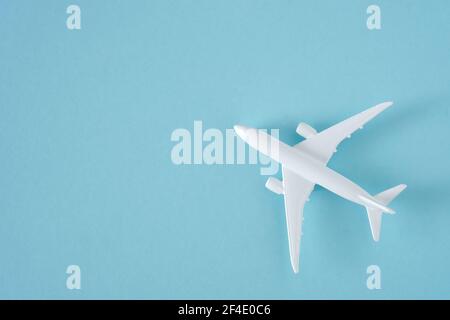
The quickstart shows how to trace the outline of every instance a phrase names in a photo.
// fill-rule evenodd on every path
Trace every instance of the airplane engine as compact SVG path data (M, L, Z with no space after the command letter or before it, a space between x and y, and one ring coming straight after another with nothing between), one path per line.
M312 127L307 124L302 122L297 127L296 131L298 134L306 139L313 136L317 134L317 131Z
M271 177L269 177L265 185L269 190L277 194L283 194L284 192L284 190L282 182L278 179Z

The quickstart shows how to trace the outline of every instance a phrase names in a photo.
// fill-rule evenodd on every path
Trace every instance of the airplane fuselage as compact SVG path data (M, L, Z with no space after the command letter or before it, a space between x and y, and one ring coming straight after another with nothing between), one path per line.
M286 144L274 137L261 130L253 129L248 129L254 131L248 134L246 141L249 145L256 149L260 152L285 166L292 171L312 183L317 184L342 197L355 203L365 206L368 202L364 203L361 199L361 196L371 200L376 201L370 194L358 185L342 175L331 169L321 162L315 159L311 156Z

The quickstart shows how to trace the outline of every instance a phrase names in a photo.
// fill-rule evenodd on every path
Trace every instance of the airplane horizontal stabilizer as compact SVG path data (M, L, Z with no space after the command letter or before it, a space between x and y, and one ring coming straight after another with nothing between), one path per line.
M383 212L390 212L383 210L383 206L387 206L395 198L406 188L406 184L402 184L384 191L378 194L374 198L383 205L378 205L378 208L374 208L373 206L366 206L369 221L372 234L374 241L379 241L380 236L380 232Z

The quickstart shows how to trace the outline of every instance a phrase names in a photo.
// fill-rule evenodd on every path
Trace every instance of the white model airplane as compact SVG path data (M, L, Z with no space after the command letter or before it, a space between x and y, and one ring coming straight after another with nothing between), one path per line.
M345 138L349 138L351 134L377 115L392 105L392 102L384 102L318 133L315 129L303 122L298 125L296 132L306 139L293 146L289 146L263 131L239 125L233 126L236 133L249 145L265 155L282 164L282 171L283 181L271 177L267 180L266 187L273 192L284 195L284 200L291 262L294 272L298 274L299 268L300 240L302 233L303 207L314 187L317 184L346 199L366 207L373 239L379 241L382 216L383 212L393 214L393 210L387 207L396 196L405 189L406 185L402 184L372 196L359 186L335 171L327 167L328 162L338 146Z

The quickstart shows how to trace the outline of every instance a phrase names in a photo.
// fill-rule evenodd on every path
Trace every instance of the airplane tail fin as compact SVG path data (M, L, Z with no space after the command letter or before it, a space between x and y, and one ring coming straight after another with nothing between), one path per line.
M387 210L383 209L383 206L386 206L404 190L407 186L405 184L401 184L397 186L386 190L374 196L374 199L381 204L375 208L372 206L366 206L368 217L373 238L375 241L379 241L382 218L383 212L394 213Z

